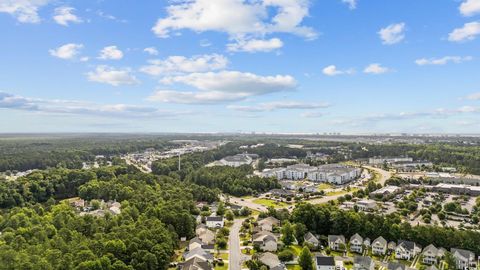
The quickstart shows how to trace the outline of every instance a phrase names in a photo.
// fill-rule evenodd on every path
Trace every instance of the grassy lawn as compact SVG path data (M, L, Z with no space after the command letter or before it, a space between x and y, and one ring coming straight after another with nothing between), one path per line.
M344 252L334 251L333 250L331 251L329 256L342 256L343 257Z
M247 255L252 255L256 253L255 251L256 250L250 249L250 253L247 253L247 249L241 249L241 253Z
M295 264L296 265L286 265L287 269L290 270L301 270L301 267L299 265Z
M302 249L303 248L297 245L292 245L290 246L285 248L286 250L290 250L295 256L298 256L300 253Z
M228 270L228 263L224 263L224 265L222 266L216 265L214 269L217 270Z
M351 188L350 191L344 190L332 191L327 193L326 195L329 196L344 195L348 193L357 191L360 189L356 188Z
M344 190L339 190L337 191L331 191L326 194L327 196L331 196L342 195L349 193L348 192Z
M332 188L333 186L329 184L325 183L322 183L317 187L318 191L322 191L323 190Z
M254 202L252 203L260 204L264 206L269 207L271 206L275 208L280 208L289 205L283 202L279 202L269 199L256 199L252 201Z
M216 253L215 256L217 258L221 258L223 260L228 260L229 258L229 254L227 253L219 253L221 254Z

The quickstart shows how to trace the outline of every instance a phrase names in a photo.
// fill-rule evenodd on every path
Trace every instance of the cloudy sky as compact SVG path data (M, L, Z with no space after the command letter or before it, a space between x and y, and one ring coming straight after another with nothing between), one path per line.
M365 133L382 132L443 133L480 133L480 0L389 0L338 0L100 0L65 1L61 0L0 0L0 132L280 132L321 132Z

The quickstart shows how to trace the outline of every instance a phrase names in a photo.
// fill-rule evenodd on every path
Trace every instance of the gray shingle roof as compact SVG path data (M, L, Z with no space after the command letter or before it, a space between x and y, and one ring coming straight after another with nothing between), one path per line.
M335 266L335 261L333 257L323 256L317 256L316 259L316 265L323 266Z

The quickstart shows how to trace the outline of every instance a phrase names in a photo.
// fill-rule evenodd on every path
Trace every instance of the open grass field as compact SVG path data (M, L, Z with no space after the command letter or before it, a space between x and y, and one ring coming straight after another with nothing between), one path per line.
M260 204L264 206L269 207L271 206L275 208L280 208L289 205L283 202L279 202L269 199L256 199L252 201L254 202L252 203Z
M320 191L332 188L334 187L330 184L325 183L321 183L317 188L319 192Z

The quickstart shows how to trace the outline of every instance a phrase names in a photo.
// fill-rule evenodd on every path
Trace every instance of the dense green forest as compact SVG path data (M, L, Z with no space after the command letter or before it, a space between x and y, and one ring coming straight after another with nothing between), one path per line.
M107 156L139 151L149 148L154 148L160 150L170 145L166 140L161 137L155 136L111 136L91 135L65 136L67 135L46 137L40 136L4 138L0 137L0 172L9 170L24 171L31 169L45 169L49 167L81 168L84 161L92 161L96 155L105 155Z
M1 182L2 207L12 207L7 211L3 209L0 219L0 269L166 269L180 236L193 237L195 225L194 215L199 214L194 201L215 201L219 193L214 189L210 189L180 181L168 176L159 176L141 173L130 167L110 167L94 170L85 171L62 169L53 169L32 174L15 182ZM122 212L118 215L107 214L104 218L97 218L89 215L81 216L66 202L55 203L59 199L77 195L89 199L116 200L122 204Z
M351 146L353 158L365 158L377 156L391 156L406 155L418 160L427 160L432 162L438 166L452 166L457 168L462 172L476 174L480 174L480 146L469 146L458 144L434 143L436 144L425 144L421 145L413 144L394 144L372 145L363 145Z
M178 171L178 158L159 160L152 164L152 170L154 174L161 175L178 175L182 180L210 188L215 188L219 189L223 192L236 196L252 195L253 194L267 191L271 189L280 187L277 180L252 176L253 170L251 166L242 166L238 168L234 168L225 166L203 167L205 165L213 161L218 160L226 156L232 155L240 153L239 149L240 143L230 143L217 149L200 153L195 153L182 156L181 167L181 171ZM271 146L272 149L281 149L273 154L280 156L286 153L283 147L275 146Z

